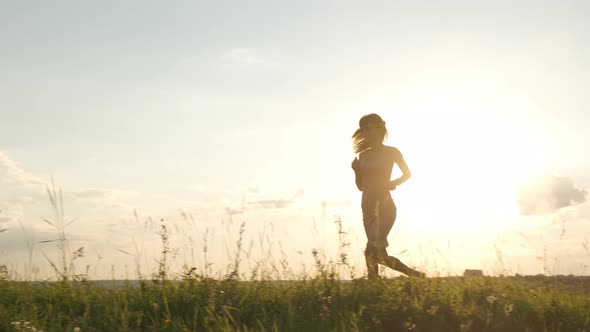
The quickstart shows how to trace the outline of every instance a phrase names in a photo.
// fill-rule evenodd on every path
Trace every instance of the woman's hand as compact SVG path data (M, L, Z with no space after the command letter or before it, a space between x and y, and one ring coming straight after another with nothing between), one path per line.
M356 172L360 170L360 160L359 162L358 158L355 158L352 162L351 166L354 171Z
M388 189L391 190L395 190L397 186L401 184L402 183L398 180L400 179L395 179L397 180L390 181L389 184Z

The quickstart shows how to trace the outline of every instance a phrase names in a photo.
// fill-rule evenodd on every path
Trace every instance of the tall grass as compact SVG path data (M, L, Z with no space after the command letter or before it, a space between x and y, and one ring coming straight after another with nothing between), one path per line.
M11 331L11 322L26 321L46 331L71 331L77 326L83 331L587 331L590 327L590 280L574 279L545 277L539 280L522 277L498 277L470 278L456 277L421 279L400 278L377 280L357 280L346 282L333 278L331 273L325 273L326 277L281 282L270 280L239 281L227 279L194 278L164 283L144 283L139 287L103 287L90 282L27 283L0 280L0 331Z
M55 228L57 239L44 242L55 242L58 256L55 261L46 256L58 278L56 282L22 282L11 280L7 267L0 265L0 331L294 331L460 331L465 332L520 331L590 331L590 277L494 277L398 278L373 280L355 279L357 273L348 261L348 240L339 217L334 218L339 242L336 260L325 259L315 248L301 255L312 255L314 270L297 275L279 243L280 258L274 259L277 250L268 245L266 261L251 262L243 243L246 223L240 224L231 262L226 268L226 273L216 278L212 275L208 258L207 229L204 234L203 263L200 269L196 267L193 248L191 248L191 262L183 261L183 274L172 274L170 264L175 260L178 250L170 237L171 226L162 219L159 224L160 254L150 280L145 280L140 258L143 251L143 241L133 240L135 253L123 252L134 257L139 282L122 286L89 281L75 273L75 260L84 254L84 248L69 252L61 191L53 186L47 190L55 215L52 221L44 220ZM244 263L254 264L248 276L242 270ZM353 280L341 280L344 276Z
M54 181L52 177L51 187L47 186L46 190L54 215L53 221L43 218L41 219L54 228L56 235L55 239L41 241L38 243L56 243L58 255L57 260L53 260L43 252L42 253L56 274L63 280L73 279L73 280L86 278L87 274L76 274L75 269L75 261L84 256L84 247L80 247L71 253L66 236L66 227L77 221L74 219L66 223L64 209L62 190L56 188ZM29 255L31 255L32 247L29 251ZM55 264L55 261L60 262Z

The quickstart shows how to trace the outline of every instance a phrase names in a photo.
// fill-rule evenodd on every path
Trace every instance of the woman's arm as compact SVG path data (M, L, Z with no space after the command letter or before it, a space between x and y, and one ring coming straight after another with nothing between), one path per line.
M399 150L395 149L395 157L394 162L399 166L401 171L402 171L402 176L392 181L390 181L390 190L394 190L397 186L408 180L412 175L410 170L401 153Z
M351 167L352 167L355 173L355 181L356 185L360 192L361 190L362 192L362 181L360 171L360 163L358 159L356 158L355 158L352 163Z

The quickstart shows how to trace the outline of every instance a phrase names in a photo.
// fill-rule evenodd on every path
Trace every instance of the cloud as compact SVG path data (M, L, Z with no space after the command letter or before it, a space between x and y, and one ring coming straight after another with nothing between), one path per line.
M587 190L579 189L575 187L572 179L565 177L556 177L552 176L533 181L519 190L518 197L518 202L521 214L526 215L536 215L550 213L562 208L583 203L586 201L587 194Z
M224 212L228 215L237 215L252 211L283 209L291 207L301 200L304 196L304 188L300 187L290 194L281 195L276 198L279 193L265 193L265 191L256 186L243 187L241 186L236 186L230 190L230 194L239 194L241 197L238 203L238 199L228 199L224 201L225 205Z
M9 204L9 202L0 202L0 226L4 225L5 226L17 223L17 220L22 219L24 213L22 204Z
M247 208L262 209L280 209L288 207L292 205L300 199L304 197L304 188L300 187L291 194L289 199L285 199L281 197L280 199L264 199L252 200L247 202L243 201L242 203L243 209ZM257 188L248 188L249 193L257 194L261 191Z
M55 231L30 227L28 226L17 227L19 228L11 228L0 234L2 244L0 248L1 250L6 252L13 251L21 251L26 250L27 242L32 241L36 247L37 246L42 249L48 247L49 245L38 243L41 241L55 239L57 236Z
M294 202L293 200L277 199L275 200L271 199L266 200L258 200L246 202L247 201L243 200L242 201L240 208L234 208L227 206L223 211L228 215L237 215L245 213L246 211L261 210L265 210L282 209L291 206Z
M8 185L15 185L19 186L26 185L36 185L42 184L46 183L39 178L27 172L14 160L8 157L6 153L0 151L0 182L3 186Z
M11 229L17 226L19 222L25 218L26 212L32 213L37 202L41 201L44 195L45 183L42 179L28 172L16 161L9 157L7 153L0 151L0 225L2 229L7 228Z
M49 181L44 181L39 177L28 172L16 161L10 158L7 153L0 151L0 229L8 229L3 235L19 228L22 223L29 223L40 222L40 218L52 215L53 211L49 202L46 191L46 187ZM115 189L95 188L85 188L77 191L64 191L65 210L83 220L91 218L98 211L103 218L108 218L113 214L119 214L121 209L130 211L131 207L126 205L126 200L138 193L132 191ZM68 220L73 216L65 215Z
M261 200L250 202L248 202L248 205L253 207L257 207L265 209L275 209L284 208L289 206L295 202L292 200L277 199L279 200Z
M75 197L79 199L100 200L113 200L118 199L125 198L136 195L137 193L133 191L120 190L112 189L107 189L89 188L91 189L86 189L70 193Z

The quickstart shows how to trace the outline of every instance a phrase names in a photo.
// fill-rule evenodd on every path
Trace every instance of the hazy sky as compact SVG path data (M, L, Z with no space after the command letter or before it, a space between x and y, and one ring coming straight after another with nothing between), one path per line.
M245 243L252 246L250 262L268 258L267 251L290 258L294 271L311 262L311 248L318 248L328 259L337 255L338 243L335 215L340 217L347 236L349 254L362 275L365 237L360 218L360 195L355 189L350 163L353 158L350 137L362 115L375 112L385 117L390 135L387 143L400 148L415 176L393 193L400 213L390 237L390 252L433 275L462 273L464 268L482 268L488 273L588 273L590 210L585 191L590 187L590 158L585 154L590 137L590 5L585 1L362 1L259 1L255 2L145 1L2 1L0 9L0 229L0 261L25 277L36 264L42 276L51 274L43 253L55 257L55 244L35 244L29 263L26 244L56 238L53 229L40 218L53 218L45 187L53 177L62 191L67 219L78 218L68 229L71 251L84 245L87 261L95 276L133 272L134 258L119 251L134 252L133 241L145 244L142 273L148 273L159 245L157 233L160 218L173 228L178 263L202 268L205 237L214 269L223 270L234 253L240 224L245 221ZM182 212L193 215L193 222L181 217ZM151 216L153 225L143 223Z

